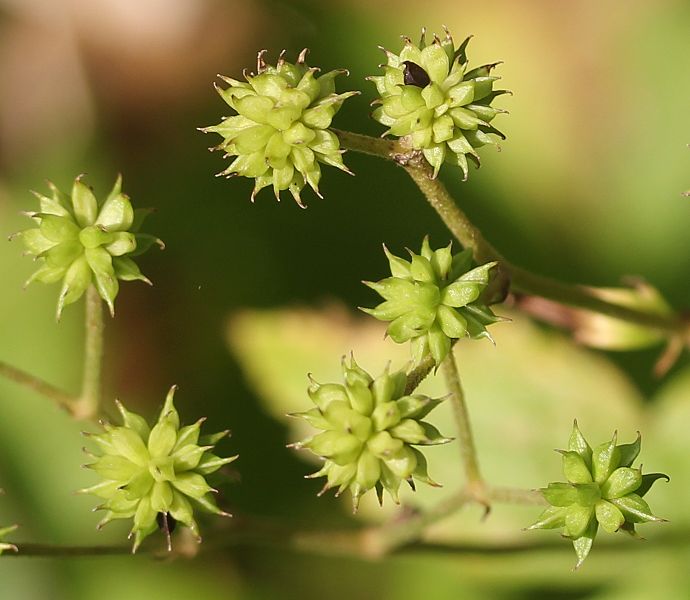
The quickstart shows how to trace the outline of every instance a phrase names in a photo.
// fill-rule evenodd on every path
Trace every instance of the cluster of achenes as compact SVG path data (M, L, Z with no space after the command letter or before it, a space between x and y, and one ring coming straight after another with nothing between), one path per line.
M294 414L323 432L290 446L297 448L307 448L325 461L321 470L307 477L327 477L321 493L337 487L336 496L348 489L352 492L355 511L361 496L371 489L375 489L382 504L384 488L398 503L398 490L402 481L407 481L414 490L414 479L438 487L428 475L425 456L412 445L441 445L452 440L441 435L436 428L421 420L442 401L420 395L405 395L407 377L403 371L391 373L387 370L375 380L351 358L350 365L343 360L343 384L320 384L313 382L307 393L317 407L306 412Z
M39 225L15 234L21 238L30 254L35 256L41 265L26 282L40 281L46 283L62 282L57 307L57 318L60 318L64 306L77 301L93 281L100 295L114 315L114 302L119 289L118 279L126 281L139 280L151 284L132 259L147 250L154 243L163 244L153 236L137 233L149 210L132 208L129 198L121 192L121 177L118 177L109 195L102 202L97 200L92 190L77 176L69 198L50 183L52 193L51 198L35 192L40 204L40 211L25 213Z
M259 53L257 61L257 73L245 73L246 83L225 77L220 78L230 85L225 89L215 86L224 101L238 114L223 119L221 123L200 130L220 134L225 139L214 149L223 151L226 157L236 157L220 176L240 175L256 179L252 199L263 187L272 186L277 200L281 190L289 190L298 204L303 207L300 194L306 183L320 196L318 188L321 175L320 163L331 165L349 173L342 160L342 151L337 136L329 129L332 120L344 101L359 92L336 93L334 79L347 70L333 70L317 78L318 68L310 68L305 63L307 49L300 53L296 64L285 61L283 50L275 67L264 61L265 50Z
M467 337L492 339L486 327L503 319L493 314L489 307L481 303L480 298L489 281L491 269L498 263L492 262L472 268L472 256L469 249L453 255L451 251L451 245L433 251L425 237L420 255L408 250L410 257L409 261L393 255L383 246L390 264L391 276L378 282L364 282L384 298L384 302L372 309L362 308L367 313L382 321L391 321L386 333L397 343L412 341L412 353L416 364L430 354L437 367L449 353L452 340Z
M349 172L342 160L339 138L330 129L332 120L344 101L359 92L336 93L334 78L347 70L333 70L317 78L318 68L306 66L306 48L294 64L284 60L284 50L275 66L266 63L263 49L258 55L256 73L244 73L245 81L219 76L229 87L216 87L220 95L236 114L225 118L218 124L200 130L219 134L224 140L211 150L222 150L226 157L234 157L229 166L217 175L229 177L239 175L255 179L252 201L262 188L272 186L277 199L282 190L289 190L299 205L303 206L300 194L306 183L320 196L318 188L321 175L320 162ZM399 55L386 50L387 64L383 66L385 75L369 77L376 85L380 97L373 104L381 104L372 113L373 118L389 128L385 133L400 137L410 149L421 151L432 166L435 177L444 162L460 167L466 180L468 175L468 158L479 166L478 147L496 143L492 135L505 139L504 135L490 123L496 115L506 111L491 106L493 99L508 91L492 89L497 78L489 74L498 62L469 70L466 50L470 37L456 48L448 30L443 40L435 36L428 45L424 30L418 46L405 36L405 44Z
M443 41L435 35L431 44L427 44L424 29L418 46L404 36L404 47L398 55L382 48L387 57L387 64L383 65L384 75L369 78L375 83L381 98L374 103L381 104L372 112L373 119L390 128L384 133L402 137L411 148L422 151L426 159L433 167L435 177L444 162L459 166L467 180L468 172L468 157L479 167L479 156L475 149L495 142L490 133L505 140L504 135L490 124L496 115L506 111L490 106L495 97L509 92L505 90L493 90L493 84L498 78L490 75L491 70L499 63L489 64L469 70L466 50L470 37L456 49L452 38L447 30Z
M206 477L238 457L221 458L211 452L217 442L227 435L228 431L199 437L203 418L192 425L181 427L178 413L173 404L173 398L176 387L172 386L156 423L151 429L142 417L128 411L118 401L117 405L123 420L123 426L104 425L105 433L88 436L96 445L99 454L97 460L88 466L102 477L103 481L79 492L93 494L105 500L97 509L107 511L105 517L99 524L99 528L115 519L134 519L130 535L134 535L133 552L137 550L142 541L159 527L169 534L177 521L185 525L196 535L200 535L194 515L195 508L218 515L230 516L217 507L211 493L216 491L206 482Z
M276 197L287 189L302 207L300 193L307 184L320 196L321 163L346 171L338 137L328 128L344 101L359 92L336 93L334 77L347 71L338 69L317 77L319 69L306 66L304 49L294 64L286 61L282 52L275 66L266 64L263 51L257 55L257 73L245 73L246 82L220 76L230 87L216 89L235 114L201 131L217 133L224 139L216 148L235 160L219 175L240 175L256 179L252 200L262 188L272 186ZM308 477L327 477L323 490L352 491L355 510L362 495L374 488L382 504L385 489L397 503L400 483L418 481L438 486L428 475L425 457L415 446L442 444L451 441L423 419L442 401L417 394L406 394L406 372L385 372L374 379L352 360L343 362L344 384L311 384L308 393L316 407L297 415L322 432L291 446L308 449L324 460L323 468ZM228 431L200 437L201 420L183 428L173 403L174 385L154 426L117 403L124 425L104 425L104 433L89 435L97 448L96 462L89 465L104 481L80 491L101 497L106 515L98 527L116 519L132 519L133 552L158 527L168 536L179 521L198 536L195 508L217 515L228 515L216 505L206 477L238 457L221 458L211 452ZM478 148L505 136L490 123L502 110L490 105L504 90L494 90L493 63L469 70L466 50L470 37L457 48L447 30L444 38L427 43L424 31L418 46L407 37L399 55L388 51L383 75L370 77L380 96L372 116L411 149L421 151L436 175L444 162L459 166L467 179L469 158L479 167ZM92 283L113 314L120 280L139 280L150 283L131 259L161 240L137 232L148 210L134 210L118 179L109 195L100 202L78 176L68 197L51 184L52 197L37 194L41 211L27 213L39 226L17 233L42 266L26 281L62 282L57 309L58 319L65 305L74 303ZM386 333L397 343L411 341L415 363L430 355L437 366L448 356L453 339L491 337L485 327L500 320L481 300L495 262L473 267L469 249L453 255L450 246L433 251L425 237L420 255L410 251L409 262L386 251L392 276L368 285L385 299L377 308L361 310L390 323ZM566 483L552 483L541 491L550 505L530 529L563 528L564 535L573 541L580 566L587 556L600 525L606 532L624 531L635 535L635 523L658 521L643 498L657 479L669 477L632 468L640 449L640 437L632 444L616 445L616 436L592 450L575 423L567 451L562 451ZM2 539L17 526L0 529L0 552L17 549Z
M616 445L617 437L615 432L611 441L601 444L592 450L575 421L567 450L560 451L563 456L563 470L568 483L551 483L541 491L550 506L529 529L548 529L563 528L563 536L572 540L577 556L576 569L583 563L590 551L599 526L609 533L621 531L636 535L634 524L665 521L653 515L647 503L643 498L655 481L661 478L668 480L668 476L658 473L642 474L641 467L636 469L631 467L640 452L641 439L640 434L632 444Z

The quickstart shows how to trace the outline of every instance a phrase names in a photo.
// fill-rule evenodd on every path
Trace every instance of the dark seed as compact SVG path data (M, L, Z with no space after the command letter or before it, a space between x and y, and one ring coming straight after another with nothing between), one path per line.
M422 88L426 87L431 82L428 74L422 67L415 63L410 61L403 61L404 69L404 83L407 85L413 85Z

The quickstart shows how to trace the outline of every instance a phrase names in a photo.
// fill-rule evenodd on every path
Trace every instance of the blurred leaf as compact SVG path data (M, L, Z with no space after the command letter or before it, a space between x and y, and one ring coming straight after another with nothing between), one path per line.
M659 344L667 338L659 331L594 312L564 305L537 296L526 296L518 299L520 308L538 319L572 331L576 341L594 348L616 351L627 351L641 349ZM657 289L639 278L634 278L630 287L620 288L603 288L591 287L587 288L592 295L616 305L640 310L650 314L666 316L674 315L672 309Z
M658 482L649 493L649 501L656 514L669 520L672 523L663 525L664 528L683 526L690 526L690 504L687 500L687 492L690 487L690 370L686 368L671 379L657 395L650 412L649 425L643 433L641 458L647 472L662 471L670 476L670 483ZM647 531L645 537L652 537L661 532L657 531Z
M625 377L603 358L577 347L558 333L546 333L520 319L496 328L496 348L490 344L465 340L458 344L456 354L467 397L483 473L491 484L535 488L560 478L560 461L552 449L566 443L574 417L590 439L607 439L617 427L623 438L632 436L641 423L640 398ZM346 311L330 308L319 312L302 309L242 312L232 319L228 337L234 352L270 414L282 420L285 414L311 407L306 394L306 378L296 375L311 371L319 382L339 381L339 356L353 348L360 366L375 373L391 358L395 369L404 365L408 348L383 340L384 327L370 319L349 316ZM433 540L526 541L520 529L535 516L535 508L497 506L487 523L479 523L479 509L467 510L445 521L429 535ZM433 505L460 487L462 479L457 443L428 450L429 474L445 486L441 491L418 485L418 493L403 493L403 503L424 507ZM453 436L454 426L450 404L444 402L429 419L445 433ZM433 397L446 394L441 377L429 377L419 389ZM361 506L362 517L376 520L387 517L393 507L380 512L371 498ZM295 440L306 433L300 424L289 420Z

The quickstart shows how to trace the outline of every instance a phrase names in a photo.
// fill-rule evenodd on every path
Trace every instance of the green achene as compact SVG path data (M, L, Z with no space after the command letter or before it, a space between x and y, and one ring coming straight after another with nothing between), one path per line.
M328 477L320 494L337 487L337 495L348 489L352 492L355 511L361 496L371 489L376 489L381 505L385 488L397 504L400 484L405 480L414 490L414 480L438 487L428 474L425 456L415 446L444 444L452 440L441 435L436 428L421 420L442 401L418 394L404 395L407 378L404 371L390 373L387 368L383 374L374 379L351 359L349 364L343 359L343 384L319 384L313 381L307 392L316 407L308 411L290 415L302 418L315 428L324 431L290 446L300 449L305 447L324 460L323 468L308 477Z
M129 197L121 192L122 178L118 176L112 189L104 200L99 201L90 188L85 185L80 176L75 179L70 196L65 195L53 184L49 183L52 193L50 197L34 192L40 203L40 211L24 213L37 223L38 227L25 230L14 235L22 239L29 253L38 260L40 267L31 276L25 285L38 281L45 283L62 282L57 307L57 319L61 317L64 306L76 302L93 282L109 309L114 316L114 302L119 290L118 280L128 281L137 280L152 284L141 272L133 258L145 252L156 242L162 248L164 243L150 235L138 232L150 209L133 209Z
M660 522L665 520L653 515L649 506L643 498L656 480L663 478L669 480L668 476L660 473L642 474L641 467L635 469L631 466L639 454L641 445L640 433L634 443L618 445L615 431L611 440L592 449L580 431L575 420L567 450L558 451L563 455L563 471L568 483L552 483L540 491L550 505L528 529L549 529L562 528L563 536L572 540L577 556L576 568L580 567L590 552L599 527L610 534L620 530L636 537L635 525L639 523Z
M258 54L257 73L245 73L246 83L226 77L220 77L230 86L225 89L215 86L223 100L238 114L223 119L220 124L200 129L205 133L212 132L221 135L225 139L213 149L223 151L226 157L235 157L227 169L217 175L228 177L238 175L256 179L251 199L264 187L272 186L277 200L281 190L289 190L296 202L303 208L300 192L307 183L320 197L319 186L321 175L320 162L349 172L342 160L342 151L336 134L329 129L332 120L346 99L360 93L355 91L336 94L334 80L337 75L346 74L347 70L334 70L317 77L318 69L305 65L307 49L300 53L296 64L285 61L283 50L275 66L266 64L263 50Z
M420 150L433 168L435 177L444 162L460 167L466 180L468 176L468 158L479 167L479 156L476 149L488 144L496 144L494 136L505 139L504 135L491 124L495 116L506 111L491 106L492 101L499 95L509 93L505 90L493 90L493 84L499 78L489 75L498 62L469 70L466 52L469 37L456 49L449 31L442 40L436 36L428 45L424 29L418 46L404 36L404 47L398 55L382 48L387 58L383 75L369 77L375 84L380 97L375 103L379 105L371 114L374 119L389 128L385 133L400 137L413 149Z
M428 355L432 356L436 365L440 364L450 351L452 341L463 337L492 339L486 327L503 319L494 315L490 308L481 302L480 297L490 280L490 271L498 263L492 262L472 268L472 254L468 249L453 255L450 245L433 251L426 236L419 255L409 251L410 262L392 254L383 246L390 264L391 277L375 282L364 282L384 298L384 302L372 309L360 308L365 312L382 321L391 321L386 333L396 342L403 343L411 340L414 361L418 363Z
M206 481L206 477L238 457L221 458L212 452L217 442L229 434L227 430L213 435L199 436L203 418L191 425L181 427L178 413L173 402L176 386L172 386L156 423L151 429L142 417L126 410L121 403L116 402L123 421L123 426L104 425L105 432L88 436L97 448L97 460L88 466L104 480L79 492L96 495L105 501L97 509L107 511L98 528L115 519L134 519L130 536L134 536L133 553L137 550L142 541L159 527L166 532L170 549L169 534L174 523L179 522L185 525L198 537L199 531L194 515L195 508L217 515L230 516L216 505L211 493L215 491Z

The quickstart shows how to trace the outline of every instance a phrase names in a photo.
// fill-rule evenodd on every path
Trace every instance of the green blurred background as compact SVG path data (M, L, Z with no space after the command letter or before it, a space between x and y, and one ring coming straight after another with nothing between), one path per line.
M337 127L377 135L382 129L367 117L374 86L364 81L382 59L377 43L397 51L401 32L415 37L422 24L438 32L445 23L459 40L474 33L468 54L474 65L503 60L499 73L515 95L499 99L511 114L496 121L508 137L499 154L490 148L467 184L452 169L441 176L485 235L515 263L564 280L613 286L625 275L641 275L680 309L690 307L690 201L680 194L689 187L690 5L685 0L487 1L332 0L0 0L0 232L6 236L28 224L18 213L35 207L29 189L44 191L46 177L65 189L79 172L103 195L119 171L134 204L158 209L146 226L168 244L164 252L151 251L140 264L156 286L124 285L117 302L118 318L107 323L106 398L118 397L147 417L156 413L170 384L179 384L179 407L187 422L207 414L210 430L230 427L234 434L223 450L240 454L236 475L223 487L221 501L232 513L322 529L354 525L346 501L315 497L319 483L302 479L312 466L283 446L297 434L281 415L308 406L303 391L307 370L324 380L336 376L340 355L354 348L362 366L374 370L383 366L381 328L355 315L353 307L375 302L360 280L384 276L383 240L395 251L417 246L426 232L438 246L450 237L400 169L372 158L346 155L354 179L332 168L324 172L322 201L305 192L310 208L302 211L287 197L278 205L268 190L249 204L250 181L213 178L225 163L205 149L216 142L195 129L219 121L226 107L210 85L217 72L237 77L263 47L274 57L285 47L291 56L308 45L312 65L351 70L339 88L363 90L338 113ZM618 355L577 348L564 334L535 325L519 314L503 311L515 320L497 331L498 349L483 344L463 345L459 352L485 472L492 482L534 488L559 477L558 460L549 450L564 443L574 416L596 444L616 428L626 441L642 429L645 470L669 472L674 481L649 493L652 507L672 523L641 530L650 540L602 539L580 573L572 574L573 549L552 532L520 532L537 515L536 509L497 506L486 524L471 509L430 532L431 542L464 544L463 551L424 550L374 562L244 546L203 552L193 560L157 561L145 556L59 560L3 557L0 561L0 597L27 600L207 598L497 598L690 598L690 459L690 362L683 357L662 381L650 374L660 347ZM95 531L94 499L72 496L72 491L93 481L82 464L80 427L43 399L0 380L0 524L21 523L15 540L73 544L120 543L125 527ZM17 244L0 244L0 358L75 390L81 370L81 305L70 306L59 326L53 319L57 289L39 284L24 292L20 287L34 267ZM446 487L405 497L408 502L428 506L460 486L453 447L429 451L432 474ZM403 364L405 351L385 345L385 352ZM436 417L445 432L452 428L448 412ZM361 519L381 518L366 504Z

